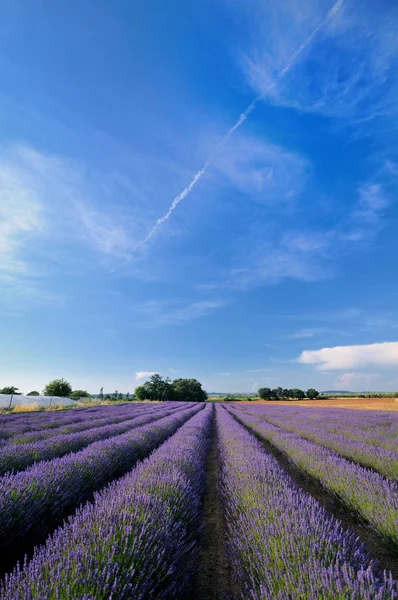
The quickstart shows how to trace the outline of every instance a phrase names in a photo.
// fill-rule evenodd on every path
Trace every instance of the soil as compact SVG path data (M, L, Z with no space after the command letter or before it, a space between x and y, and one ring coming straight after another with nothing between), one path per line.
M267 401L263 400L247 401L240 401L239 404L265 404L277 406L278 405L301 406L328 408L341 408L363 410L387 410L398 411L398 398L331 398L333 399L319 400L307 400L285 401ZM232 405L234 402L230 401Z
M320 484L317 480L311 477L302 471L295 465L290 460L287 455L280 451L269 442L259 436L248 427L241 423L254 435L259 439L266 451L273 455L277 460L280 465L290 476L299 488L306 492L316 499L323 508L341 522L344 528L354 533L360 540L363 544L369 557L374 563L374 569L376 573L384 571L391 571L394 579L398 579L398 564L396 548L392 548L391 543L384 539L367 524L356 514L350 511L344 503L334 496L330 495Z
M226 598L231 587L231 574L223 543L226 538L226 525L223 513L221 497L219 487L219 475L220 469L218 453L216 420L214 411L212 427L212 441L206 469L207 477L206 488L202 510L203 515L202 532L200 544L200 555L198 567L198 573L190 600L220 600Z

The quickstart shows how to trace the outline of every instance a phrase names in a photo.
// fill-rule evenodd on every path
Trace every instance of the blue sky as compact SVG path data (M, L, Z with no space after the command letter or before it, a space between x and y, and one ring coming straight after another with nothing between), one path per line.
M253 391L260 386L332 389L398 389L397 183L398 6L394 1L256 0L111 2L103 0L41 2L0 0L0 255L0 384L41 390L50 379L64 376L77 388L131 391L149 373L198 378L209 391Z

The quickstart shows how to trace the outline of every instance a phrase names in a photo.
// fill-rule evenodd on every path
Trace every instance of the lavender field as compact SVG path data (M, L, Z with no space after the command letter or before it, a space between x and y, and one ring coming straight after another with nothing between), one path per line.
M96 407L65 412L6 415L0 417L0 500L1 600L210 599L295 600L385 600L398 597L398 415L394 413L266 405L165 402Z

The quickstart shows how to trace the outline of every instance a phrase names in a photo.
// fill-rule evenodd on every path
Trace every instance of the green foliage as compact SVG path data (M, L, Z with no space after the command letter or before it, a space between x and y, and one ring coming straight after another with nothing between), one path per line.
M69 397L72 393L72 388L70 383L66 381L62 378L63 379L56 379L47 384L42 393L46 396L50 396Z
M0 394L13 395L20 395L21 393L17 391L18 389L17 387L13 386L10 386L6 387L2 388L4 389L0 389Z
M27 396L38 396L40 395L38 391L32 391L28 393Z
M303 399L306 397L305 392L300 389L296 388L292 389L284 389L280 387L275 389L265 388L259 388L258 393L259 397L265 400L280 400L299 399ZM314 392L317 393L315 389Z
M78 400L81 398L85 398L90 397L90 394L85 390L75 390L71 393L70 397L71 399Z
M311 388L309 389L308 389L306 394L307 398L311 399L315 399L318 398L319 394L319 393L316 389L312 388Z
M204 402L207 398L207 394L202 388L200 382L193 378L187 379L180 378L173 381L172 385L174 400L178 400L188 402Z
M276 391L271 389L271 388L266 387L268 388L259 388L258 393L259 397L265 400L271 400L277 398Z
M149 399L154 400L167 400L201 402L207 400L207 394L202 388L201 384L195 379L177 379L172 382L168 377L164 379L158 374L153 374L147 382L135 389L135 397L139 400Z
M145 386L143 385L136 387L135 390L135 397L139 400L145 400L146 398L147 390Z

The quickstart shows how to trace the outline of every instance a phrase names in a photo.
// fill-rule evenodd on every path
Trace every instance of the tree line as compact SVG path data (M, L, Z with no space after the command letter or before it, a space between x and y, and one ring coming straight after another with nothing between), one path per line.
M137 399L142 400L146 399L167 401L204 402L208 397L206 391L202 389L201 383L195 379L187 379L179 378L172 381L167 376L164 380L159 374L154 374L144 384L137 387L134 392Z
M316 389L312 388L308 389L305 393L303 390L297 388L291 389L286 389L280 387L273 389L267 387L263 387L258 390L259 397L265 400L278 400L301 399L315 399L319 397L319 393Z
M186 379L180 378L172 381L167 376L164 380L159 374L154 374L144 384L137 387L133 395L128 394L123 394L115 390L114 394L104 394L102 387L98 396L100 400L157 400L166 401L171 400L175 401L196 402L204 402L207 398L207 393L203 390L200 382L195 379ZM46 385L43 391L43 396L69 398L77 400L81 398L92 397L87 390L73 390L71 384L62 378L53 380ZM18 388L14 386L7 386L0 390L0 394L12 395L20 395ZM26 395L31 396L40 396L39 391L33 390Z

